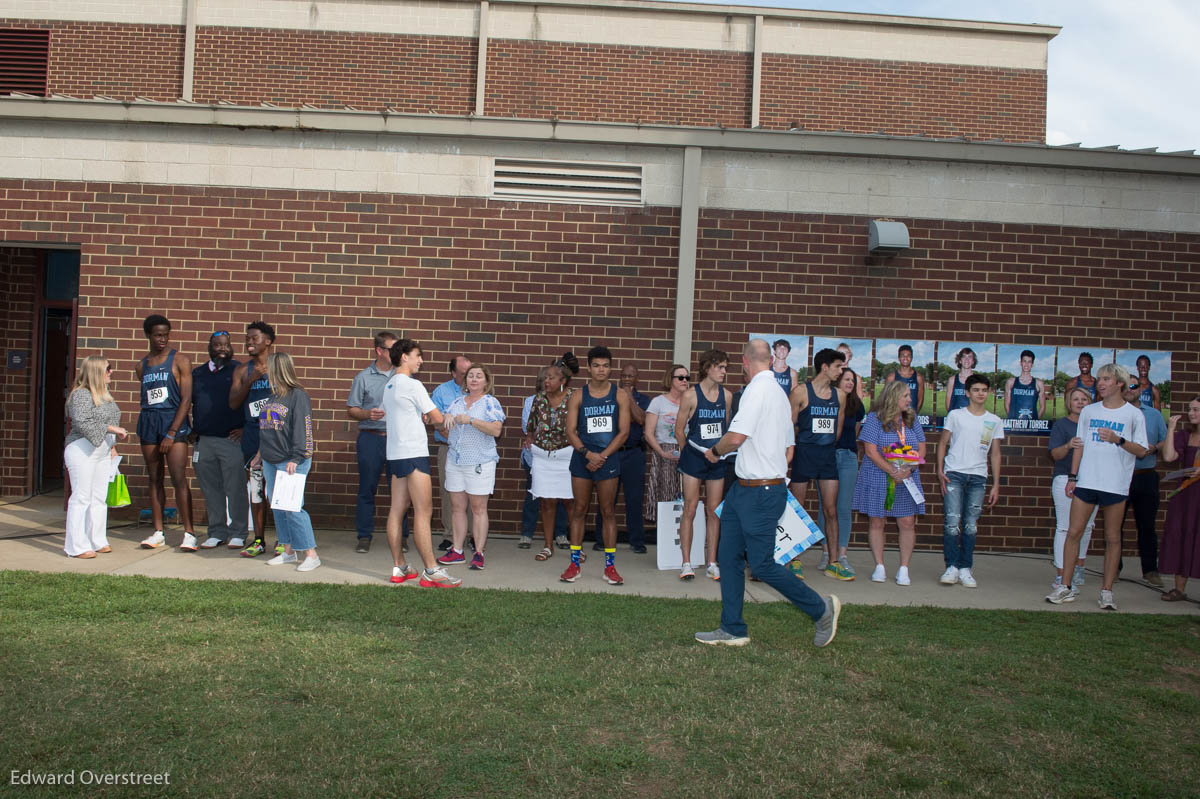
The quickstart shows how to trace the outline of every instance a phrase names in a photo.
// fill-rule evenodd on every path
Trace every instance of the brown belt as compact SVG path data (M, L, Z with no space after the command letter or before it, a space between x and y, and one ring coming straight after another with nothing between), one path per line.
M783 478L757 479L743 479L739 478L737 482L744 487L758 487L776 485L781 485L785 482Z

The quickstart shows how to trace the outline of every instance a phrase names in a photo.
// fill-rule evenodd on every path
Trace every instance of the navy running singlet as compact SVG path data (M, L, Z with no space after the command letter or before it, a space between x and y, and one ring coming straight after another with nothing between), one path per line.
M920 413L919 406L919 384L915 368L912 376L908 378L903 377L897 369L893 373L894 379L908 385L910 391L912 410L916 413Z
M959 380L959 375L954 375L951 380L948 395L948 400L947 415L952 411L959 408L968 407L970 403L967 394L964 383Z
M1012 387L1008 419L1038 419L1038 395L1036 379L1032 378L1030 384L1023 384L1018 376Z
M797 420L796 445L831 446L836 442L836 426L839 404L837 392L831 387L831 396L825 400L816 394L811 381L805 381L808 397L808 406L799 413Z
M697 398L696 410L688 421L688 432L685 440L699 445L701 450L707 449L717 443L724 434L726 427L727 409L723 386L718 385L718 397L716 401L709 401L705 396L702 387L698 384L694 386Z
M259 451L259 434L260 430L259 417L271 397L271 388L268 376L264 375L252 383L245 401L244 408L245 424L241 441L243 454L248 461ZM250 360L245 366L249 375L254 371L254 361Z
M589 387L585 384L582 394L577 426L577 432L583 445L591 452L601 452L611 443L617 432L618 426L618 415L617 386L614 382L605 398L597 399L592 397Z
M1151 385L1142 389L1140 396L1140 402L1143 407L1153 407L1153 385Z
M1076 377L1076 386L1090 392L1093 403L1098 399L1097 386L1097 381L1093 376L1093 381L1091 386L1084 384L1082 380L1082 375Z
M169 412L173 415L178 410L181 399L181 391L173 373L173 361L177 350L171 349L163 362L155 366L148 365L146 357L142 359L141 409L144 411Z
M790 396L790 392L792 388L791 367L787 367L782 373L776 371L772 368L772 373L776 381L784 391L784 392Z

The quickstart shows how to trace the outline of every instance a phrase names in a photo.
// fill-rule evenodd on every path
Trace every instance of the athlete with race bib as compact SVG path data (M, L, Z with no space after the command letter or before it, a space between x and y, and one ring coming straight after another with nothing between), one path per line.
M713 349L702 354L698 363L702 380L682 396L675 424L676 440L683 442L678 465L682 478L684 500L679 531L683 560L679 578L686 580L694 578L694 571L690 562L694 521L699 502L701 482L705 487L706 574L713 580L721 579L716 557L719 538L719 520L715 512L723 497L725 467L723 463L711 464L702 454L722 438L726 430L730 412L731 395L723 388L729 360L727 353Z

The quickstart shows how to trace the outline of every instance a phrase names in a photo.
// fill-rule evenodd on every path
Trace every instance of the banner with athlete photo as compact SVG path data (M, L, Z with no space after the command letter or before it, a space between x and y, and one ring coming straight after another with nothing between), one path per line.
M778 383L788 392L799 382L803 382L809 374L809 337L805 335L787 335L760 333L750 333L748 340L765 339L772 348L772 372Z
M877 397L887 382L898 379L909 384L910 390L914 395L914 405L918 418L918 423L927 428L933 428L934 390L927 382L930 375L935 374L935 347L932 341L908 339L876 339L871 373L873 385L870 396Z
M1116 351L1115 362L1128 370L1132 378L1137 379L1142 388L1141 399L1141 406L1146 408L1150 405L1162 411L1165 421L1169 419L1168 406L1171 395L1170 385L1172 352L1131 349Z
M994 412L1003 419L1006 433L1049 435L1054 398L1053 387L1055 372L1055 348L1051 346L1014 344L999 346L997 350L996 380L993 385Z
M870 399L868 395L868 385L871 379L873 346L873 341L868 339L856 339L821 337L813 336L812 341L812 350L813 356L822 349L834 349L848 355L848 361L846 365L858 375L857 387L859 398L869 412L870 406Z
M935 425L940 428L944 425L945 417L952 410L969 405L965 387L965 378L976 372L987 377L994 387L996 382L993 376L996 362L996 345L980 342L950 341L938 341L936 353L936 363L931 373L936 391L934 410Z
M1067 392L1077 386L1084 388L1091 393L1093 402L1099 398L1096 392L1095 372L1100 366L1114 362L1114 350L1097 346L1085 346L1081 347L1058 347L1056 351L1056 365L1053 383L1053 408L1048 410L1046 416L1053 421L1068 415L1065 399Z

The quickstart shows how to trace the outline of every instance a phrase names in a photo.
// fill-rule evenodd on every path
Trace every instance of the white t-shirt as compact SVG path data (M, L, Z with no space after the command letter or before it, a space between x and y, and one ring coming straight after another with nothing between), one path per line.
M436 408L423 384L409 376L397 373L388 382L384 389L381 406L385 412L387 427L387 440L386 451L388 461L429 456L428 435L422 416Z
M728 429L748 437L737 451L735 474L743 480L784 478L787 473L787 448L793 445L794 437L789 399L769 369L756 374L743 391L738 410Z
M646 412L656 414L657 419L653 434L660 445L664 445L671 450L679 447L675 439L675 424L679 409L679 405L672 402L666 394L657 396L651 400Z
M1126 403L1115 409L1106 408L1101 401L1085 406L1079 417L1077 434L1084 442L1078 474L1077 487L1106 492L1119 495L1128 495L1136 457L1113 442L1103 442L1099 437L1100 428L1108 427L1117 435L1144 447L1147 447L1146 420L1140 409Z
M992 441L1004 438L1003 422L997 415L986 411L977 417L966 407L953 410L945 419L944 428L952 434L944 462L945 471L984 476L988 473L988 454Z

